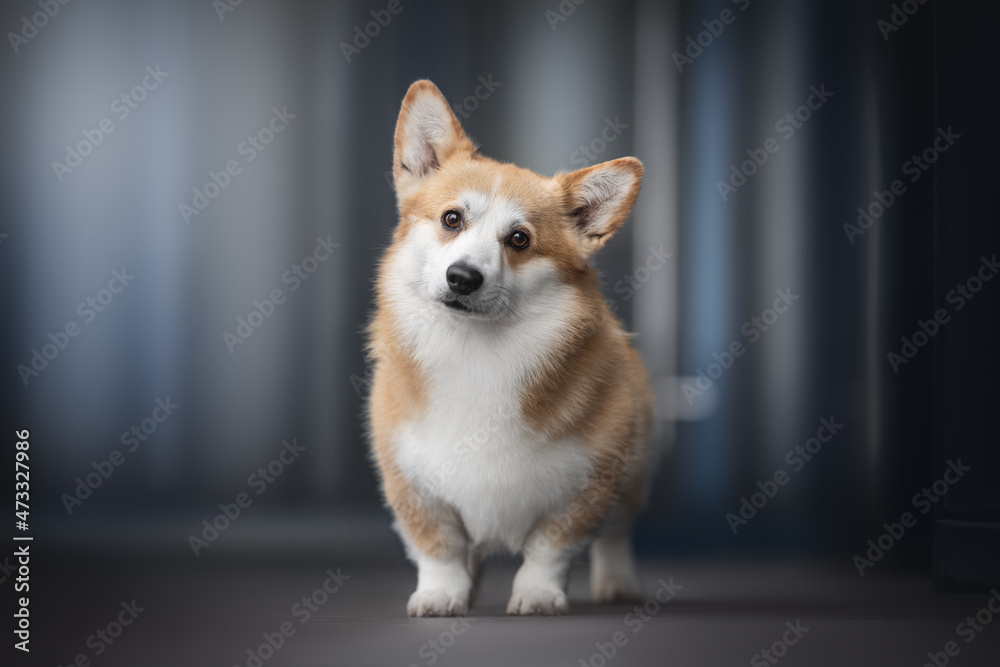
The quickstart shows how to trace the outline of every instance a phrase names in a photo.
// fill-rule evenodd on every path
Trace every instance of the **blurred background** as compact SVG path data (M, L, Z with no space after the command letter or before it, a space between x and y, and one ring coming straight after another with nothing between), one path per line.
M495 2L84 2L65 4L20 1L3 3L0 273L6 307L2 335L3 430L30 429L32 533L61 558L101 547L191 561L191 537L243 491L254 501L206 550L210 554L333 552L401 558L367 453L363 416L369 373L362 350L375 266L397 220L390 178L393 130L401 99L414 79L433 79L485 155L549 175L632 154L646 165L644 186L627 226L597 259L608 301L632 332L656 384L660 440L667 451L635 541L644 558L822 558L853 574L853 560L959 457L970 469L878 564L937 573L938 586L998 582L997 308L1000 285L986 280L998 242L992 191L997 175L993 38L999 12L989 3L719 0ZM790 478L744 525L727 518L782 469ZM844 426L798 469L785 456L817 436L824 419ZM305 450L261 488L249 479L293 441ZM795 295L785 313L771 310L783 295ZM922 339L941 308L948 319ZM278 288L285 302L259 306ZM746 351L726 358L735 341Z

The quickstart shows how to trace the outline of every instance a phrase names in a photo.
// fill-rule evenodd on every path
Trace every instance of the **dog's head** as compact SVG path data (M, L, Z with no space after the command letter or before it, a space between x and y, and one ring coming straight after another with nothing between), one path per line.
M496 321L519 316L557 302L567 285L579 280L589 269L589 259L624 222L639 191L643 165L634 158L622 158L549 178L480 156L437 87L427 80L414 82L404 99L396 127L393 172L401 218L387 262L399 298L416 299L425 315L435 317Z

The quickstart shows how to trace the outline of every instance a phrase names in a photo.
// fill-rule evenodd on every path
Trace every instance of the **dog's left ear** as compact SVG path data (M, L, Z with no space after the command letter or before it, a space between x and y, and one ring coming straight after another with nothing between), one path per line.
M634 203L641 185L643 170L641 162L632 156L613 160L565 174L556 175L564 190L571 218L586 255L590 255L604 245L625 221Z
M469 155L474 153L475 147L462 128L439 89L430 80L418 80L411 85L403 101L396 127L393 172L397 197L401 200L419 188L427 178L450 157L462 151Z

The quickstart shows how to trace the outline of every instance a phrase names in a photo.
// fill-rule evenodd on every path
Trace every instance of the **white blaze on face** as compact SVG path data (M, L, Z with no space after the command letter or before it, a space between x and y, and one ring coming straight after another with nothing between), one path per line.
M503 263L504 241L511 231L524 222L525 212L514 202L505 198L472 190L461 192L457 200L464 219L462 231L458 232L453 240L429 255L425 265L424 277L429 287L429 295L433 298L441 298L450 291L446 277L447 269L454 264L461 263L479 271L485 277L481 289L481 298L488 298L498 287L510 289L508 276Z
M514 201L477 191L465 191L452 203L461 209L466 220L461 232L442 231L440 218L414 220L406 237L395 247L385 285L386 304L392 309L399 337L436 380L461 381L464 377L470 386L498 386L506 381L509 395L555 347L559 347L580 311L579 293L564 282L554 262L544 257L534 257L514 270L506 263L505 239L518 226L534 231L525 218L525 211ZM484 275L482 288L460 299L472 309L489 314L485 317L451 311L440 301L452 297L446 276L447 268L460 260L474 267ZM498 365L488 372L483 369L488 360L498 360ZM442 394L455 395L450 389Z

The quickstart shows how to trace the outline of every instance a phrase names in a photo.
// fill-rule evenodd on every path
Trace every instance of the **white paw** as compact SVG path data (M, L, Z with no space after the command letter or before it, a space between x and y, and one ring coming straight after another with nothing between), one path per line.
M634 600L639 598L638 587L635 576L630 573L604 573L594 577L591 582L592 598L594 602L602 603L620 601Z
M566 613L568 606L566 595L560 590L552 588L533 587L515 590L507 606L507 613L513 615L558 615Z
M416 590L410 597L407 606L407 613L411 616L464 616L468 609L468 595L463 595L451 592L441 588Z

